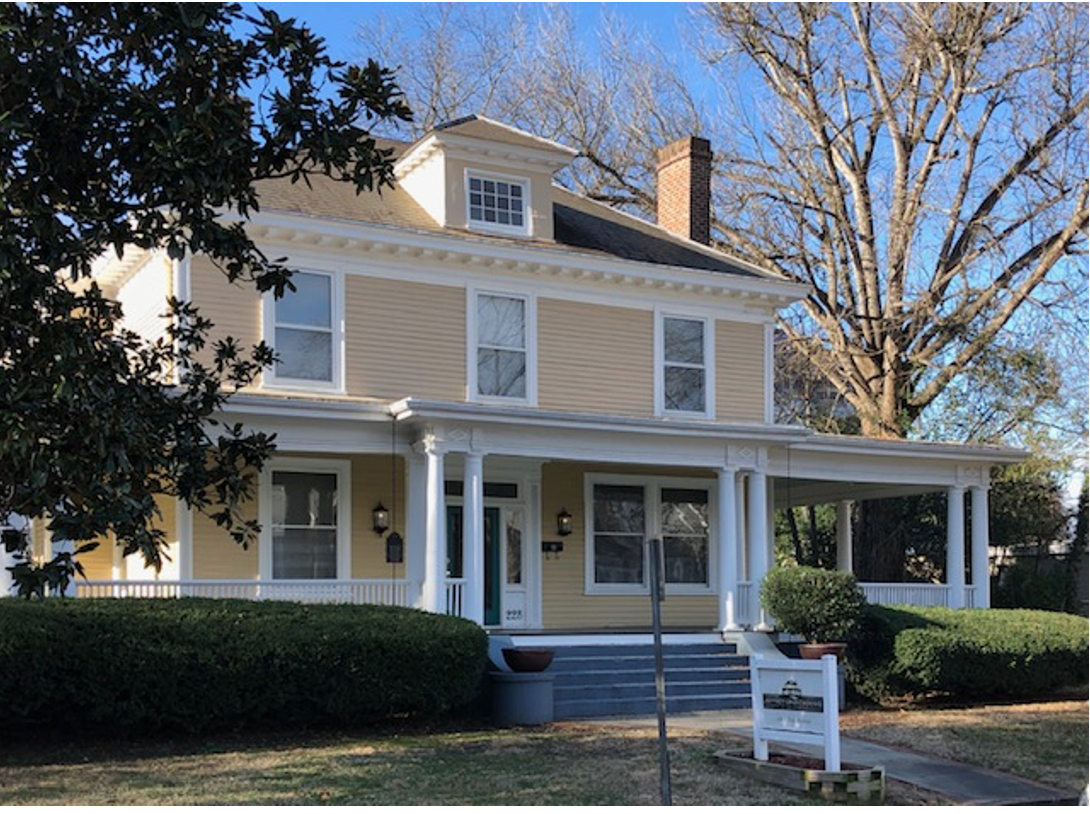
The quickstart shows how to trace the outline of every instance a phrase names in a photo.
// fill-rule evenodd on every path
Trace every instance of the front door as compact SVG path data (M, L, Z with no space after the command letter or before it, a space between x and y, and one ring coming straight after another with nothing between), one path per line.
M488 506L484 508L484 622L485 626L499 626L502 614L501 587L503 583L501 567L502 548L500 543L501 521L501 508ZM459 505L447 505L447 575L452 578L464 578L463 517L463 507Z

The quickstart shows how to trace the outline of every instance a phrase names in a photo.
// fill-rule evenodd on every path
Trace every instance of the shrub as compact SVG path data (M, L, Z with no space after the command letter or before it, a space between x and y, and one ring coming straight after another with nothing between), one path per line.
M866 601L852 574L802 566L775 568L766 577L761 585L760 594L763 605L775 619L779 628L787 632L803 636L809 643L844 642L857 624Z
M879 702L907 696L948 695L967 700L1003 697L1033 697L1065 687L1086 684L1088 677L1088 630L1085 618L1059 613L1030 610L955 610L940 608L870 606L848 655L849 676L857 692Z
M62 727L72 729L200 731L246 725L355 724L397 715L438 715L474 698L487 658L487 635L472 622L402 608L213 600L52 600L40 601L0 600L0 696L5 708L1 726L16 728Z

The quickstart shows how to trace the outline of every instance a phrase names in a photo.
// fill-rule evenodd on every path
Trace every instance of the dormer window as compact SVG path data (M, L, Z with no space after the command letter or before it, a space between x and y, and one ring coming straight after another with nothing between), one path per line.
M466 178L468 224L470 228L523 235L529 235L529 219L526 206L529 190L529 183L526 179L506 178L467 171Z

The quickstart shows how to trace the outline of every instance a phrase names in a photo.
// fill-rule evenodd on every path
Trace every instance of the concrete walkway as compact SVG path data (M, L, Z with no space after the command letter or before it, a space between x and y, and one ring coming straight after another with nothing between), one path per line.
M1006 774L849 737L841 737L842 762L870 766L884 766L887 777L931 791L963 805L1010 805L1076 803L1078 796ZM752 718L749 710L731 710L719 712L702 712L670 715L667 720L669 730L689 730L726 733L748 739L752 739ZM612 726L653 728L658 725L655 717L605 718L580 722ZM776 749L820 757L820 749L799 745L776 744Z

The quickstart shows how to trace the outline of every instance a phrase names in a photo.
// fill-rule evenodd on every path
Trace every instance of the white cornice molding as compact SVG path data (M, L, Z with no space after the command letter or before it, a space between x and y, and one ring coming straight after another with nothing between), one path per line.
M637 288L726 297L737 302L771 311L785 307L807 295L810 287L792 282L626 260L556 248L538 243L523 245L473 234L462 235L265 210L250 217L246 228L253 239L289 245L336 249L378 255L428 259L437 262L471 263L562 279L585 280Z

